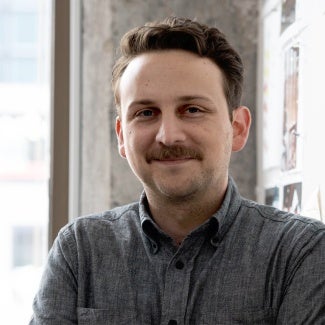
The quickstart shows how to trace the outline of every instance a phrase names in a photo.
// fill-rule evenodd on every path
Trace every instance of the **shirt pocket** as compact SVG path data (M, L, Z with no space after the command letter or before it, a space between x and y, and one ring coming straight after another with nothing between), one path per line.
M135 324L135 317L128 314L126 310L120 314L114 313L113 311L106 309L101 309L85 308L79 307L78 309L77 307L78 323L80 325L116 325L126 325Z

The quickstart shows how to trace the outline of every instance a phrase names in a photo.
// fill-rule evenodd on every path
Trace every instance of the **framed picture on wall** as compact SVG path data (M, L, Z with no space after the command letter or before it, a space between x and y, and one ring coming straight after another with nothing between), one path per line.
M261 103L262 105L263 119L261 120L263 132L263 136L261 136L261 140L263 156L262 166L263 170L268 170L274 168L280 168L281 164L282 148L282 118L283 114L282 87L278 77L281 64L282 64L281 48L278 39L280 32L280 11L273 10L266 15L263 22L263 66L262 89L262 99Z
M282 0L281 13L281 32L282 32L295 21L296 17L296 0Z
M297 149L298 127L298 107L299 85L299 58L300 50L298 45L290 46L285 52L284 61L284 94L283 105L284 109L283 116L283 142L282 165L282 170L286 171L294 169L297 167Z
M302 182L297 182L299 183L295 183L289 184L284 186L283 191L283 210L286 211L294 213L300 213L301 211L302 188Z
M268 205L278 208L280 208L280 198L279 187L273 187L265 190L265 204Z

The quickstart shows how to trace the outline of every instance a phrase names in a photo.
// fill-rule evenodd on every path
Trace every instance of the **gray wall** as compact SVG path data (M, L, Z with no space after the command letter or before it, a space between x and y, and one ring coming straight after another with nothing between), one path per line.
M120 37L128 30L147 21L160 19L170 15L176 15L192 18L196 18L200 21L217 27L225 33L232 44L241 53L245 67L245 84L243 100L243 104L250 108L255 119L257 32L258 0L168 0L83 0L82 11L82 70L81 91L82 95L81 114L81 186L80 190L81 214L85 214L103 210L132 201L137 200L141 189L139 182L131 172L126 161L118 156L114 127L115 117L115 112L110 85L111 71ZM231 173L235 179L242 195L255 200L256 172L256 159L255 122L253 122L250 138L245 149L241 152L234 154L231 163Z

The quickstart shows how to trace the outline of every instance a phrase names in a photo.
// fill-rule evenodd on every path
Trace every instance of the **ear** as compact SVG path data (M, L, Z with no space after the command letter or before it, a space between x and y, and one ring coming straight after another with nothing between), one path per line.
M118 147L119 153L122 158L126 158L124 143L123 130L122 125L122 121L121 123L120 117L118 117L116 118L115 129L116 133L118 142Z
M235 151L239 151L243 149L248 139L251 122L251 116L250 112L248 108L244 106L241 106L232 111L232 116L233 138L232 151L237 152Z

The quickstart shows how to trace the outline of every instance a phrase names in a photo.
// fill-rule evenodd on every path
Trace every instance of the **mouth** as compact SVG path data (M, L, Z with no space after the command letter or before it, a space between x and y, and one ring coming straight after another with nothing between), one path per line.
M154 159L150 161L155 162L164 163L168 164L169 162L170 164L177 163L182 163L187 161L194 160L194 158L188 157L174 157L176 158L160 159Z
M202 160L202 154L197 150L180 146L174 146L170 147L165 147L155 150L151 152L147 155L146 159L148 163L157 162L169 164L181 163L186 162L192 160Z

